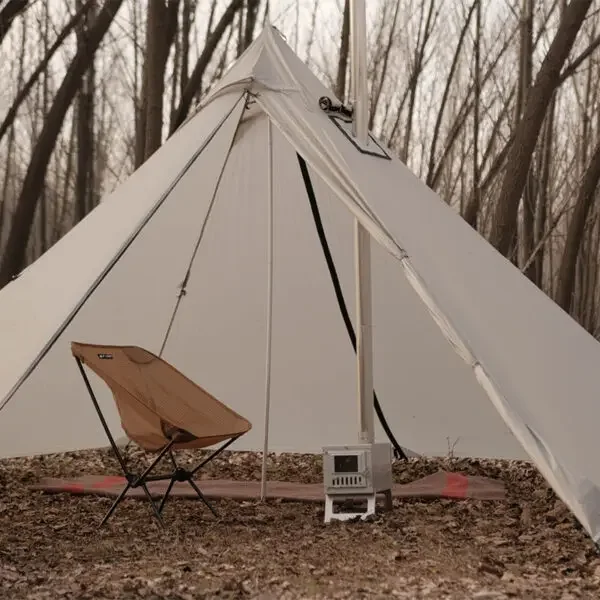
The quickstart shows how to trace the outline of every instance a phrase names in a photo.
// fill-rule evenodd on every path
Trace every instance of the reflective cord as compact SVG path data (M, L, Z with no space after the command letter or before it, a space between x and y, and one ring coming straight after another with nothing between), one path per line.
M214 190L204 219L201 228L198 238L196 242L183 280L180 284L176 302L158 354L161 358L167 343L182 300L187 292L187 287L191 275L191 271L207 226L208 221L215 205L216 199L224 172L235 140L238 128L246 108L241 113L230 143L225 159L220 170ZM245 101L247 101L248 94L244 94Z

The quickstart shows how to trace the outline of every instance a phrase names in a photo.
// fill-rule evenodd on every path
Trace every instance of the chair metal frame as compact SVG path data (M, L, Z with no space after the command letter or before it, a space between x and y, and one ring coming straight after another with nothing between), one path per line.
M172 448L174 444L178 443L178 436L188 434L180 429L158 453L156 457L148 467L140 474L130 471L125 460L116 443L100 407L86 372L82 361L79 357L75 357L79 369L95 409L125 477L126 485L103 518L99 526L103 526L113 514L130 489L142 488L161 527L164 527L162 512L176 482L187 482L217 519L219 515L214 508L208 501L193 478L199 470L215 458L243 434L240 434L232 437L214 451L194 468L190 470L181 467L177 464ZM157 508L146 483L169 480L168 487ZM151 475L152 472L167 454L174 469L169 474Z

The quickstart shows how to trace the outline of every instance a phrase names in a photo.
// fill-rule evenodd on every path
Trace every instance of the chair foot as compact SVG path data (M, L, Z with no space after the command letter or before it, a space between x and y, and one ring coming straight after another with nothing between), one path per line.
M174 484L176 480L173 476L170 481L164 496L163 497L159 506L158 511L159 514L162 514L163 509L172 490Z
M141 485L152 507L153 512L159 523L161 528L165 528L164 522L160 513L156 506L148 489L146 484L142 483Z
M209 509L216 518L220 518L217 512L207 500L199 488L196 484L191 477L187 480L190 485L195 491L199 497Z
M100 528L105 525L105 524L112 515L116 509L118 505L123 499L131 487L131 482L128 482L119 495L113 503L110 508L105 515L100 524L99 527Z

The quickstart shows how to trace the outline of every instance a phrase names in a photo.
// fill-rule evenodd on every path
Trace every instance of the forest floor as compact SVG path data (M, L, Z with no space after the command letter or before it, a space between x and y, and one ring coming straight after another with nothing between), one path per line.
M106 449L39 458L0 460L0 599L108 599L189 600L199 598L403 598L500 600L507 598L571 600L600 597L600 558L590 540L531 465L498 461L414 460L394 466L397 482L411 481L441 469L501 479L507 487L506 501L442 500L394 500L394 510L369 522L323 524L323 505L273 501L266 503L223 500L215 503L221 516L217 520L197 501L175 499L165 507L166 530L159 530L146 501L126 499L102 531L96 525L112 501L108 498L37 493L27 488L41 477L75 477L84 474L118 474L117 465ZM321 482L321 457L297 455L270 456L269 478L284 481ZM207 471L209 477L254 480L260 477L260 454L231 452L217 459Z

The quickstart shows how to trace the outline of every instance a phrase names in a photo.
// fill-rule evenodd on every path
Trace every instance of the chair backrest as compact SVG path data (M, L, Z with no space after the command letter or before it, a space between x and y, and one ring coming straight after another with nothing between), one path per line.
M174 448L198 448L210 446L224 440L244 434L251 429L251 423L243 417L228 407L161 358L142 348L135 346L117 346L97 345L73 342L71 348L73 355L100 377L111 389L120 415L122 426L128 437L147 450L157 450L165 445L174 432L181 430L187 433L180 436Z

